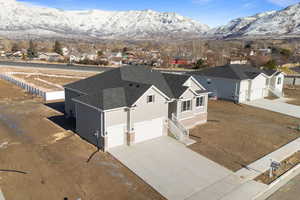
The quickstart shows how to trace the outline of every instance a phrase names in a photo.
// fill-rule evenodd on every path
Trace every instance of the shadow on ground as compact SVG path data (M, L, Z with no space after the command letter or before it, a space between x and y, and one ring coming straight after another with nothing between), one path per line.
M66 130L70 130L74 132L76 131L76 122L75 118L66 118L64 112L64 102L55 102L51 103L46 103L45 105L48 107L61 113L61 115L52 116L48 118L51 121L61 127L65 129Z
M62 102L58 102L46 103L45 105L50 108L59 112L64 113L65 106L64 101L60 101Z

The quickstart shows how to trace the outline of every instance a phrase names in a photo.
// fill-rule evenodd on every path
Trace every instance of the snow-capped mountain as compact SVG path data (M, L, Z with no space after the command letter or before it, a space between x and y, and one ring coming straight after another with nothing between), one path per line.
M269 36L294 36L300 34L300 3L296 4L288 7L282 10L278 11L273 11L261 13L250 17L240 18L233 20L226 25L213 29L209 31L209 35L224 37L234 37Z
M150 10L138 11L107 11L97 10L75 11L66 11L57 9L35 6L18 2L15 0L0 0L0 35L11 38L42 37L55 37L78 38L104 38L113 39L117 38L136 39L141 39L159 37L167 37L194 36L198 36L209 30L209 27L191 19L182 16L175 13L159 12Z

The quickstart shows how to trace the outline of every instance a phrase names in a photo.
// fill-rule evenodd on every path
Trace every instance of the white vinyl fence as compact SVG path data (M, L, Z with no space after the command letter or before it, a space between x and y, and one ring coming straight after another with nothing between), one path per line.
M60 100L64 99L65 97L64 91L55 91L51 92L47 91L43 91L43 90L36 87L28 83L26 83L16 79L13 77L6 74L0 74L0 79L2 79L10 82L14 84L32 94L42 97L45 101Z
M298 85L296 86L300 85L300 76L285 76L284 83L286 85Z

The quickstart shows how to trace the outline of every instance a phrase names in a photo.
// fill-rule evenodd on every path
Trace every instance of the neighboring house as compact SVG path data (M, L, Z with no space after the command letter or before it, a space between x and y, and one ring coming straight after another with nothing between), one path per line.
M95 61L98 57L98 55L96 54L91 54L83 53L85 54L81 55L80 60L82 61L87 59L90 60Z
M206 89L195 80L192 76L171 74L164 74L144 66L126 66L114 69L92 77L69 84L65 86L65 112L67 116L76 118L76 129L78 134L83 138L105 151L109 148L121 145L129 145L141 142L168 134L168 130L178 139L182 141L189 140L188 129L192 128L207 121L207 111L208 93Z
M181 58L177 57L175 58L173 58L170 62L170 64L175 65L186 65L191 64L193 63L192 59L185 58Z
M53 62L63 60L63 56L62 56L59 54L54 52L50 52L48 53L40 53L38 57L38 59L48 61L55 61Z
M70 52L69 52L68 48L64 47L62 49L63 56L67 56Z
M248 60L241 58L231 58L230 60L230 64L242 64L243 65L248 63Z
M262 70L252 67L248 65L226 65L212 68L208 68L198 72L194 72L195 77L200 83L205 82L209 82L213 84L216 91L211 91L217 93L217 97L221 99L232 100L241 103L246 101L250 101L264 98L270 95L274 95L279 97L283 96L283 90L284 74L278 71L274 70Z
M0 51L0 57L6 57L6 52L4 51Z
M123 64L122 60L124 59L121 57L113 57L111 58L110 58L109 62L112 66L113 65L119 66Z
M71 63L75 62L79 62L80 61L80 57L72 54L69 56L69 62Z
M17 51L13 53L12 56L15 57L22 57L23 54L22 51Z
M268 55L272 54L272 49L268 48L264 49L260 49L258 50L260 54L264 56L268 56Z

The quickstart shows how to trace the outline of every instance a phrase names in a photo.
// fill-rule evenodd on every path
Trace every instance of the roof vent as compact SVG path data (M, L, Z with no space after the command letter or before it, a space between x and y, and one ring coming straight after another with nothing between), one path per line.
M137 88L141 87L139 86L141 85L136 85Z
M131 87L134 85L131 83L128 85Z

